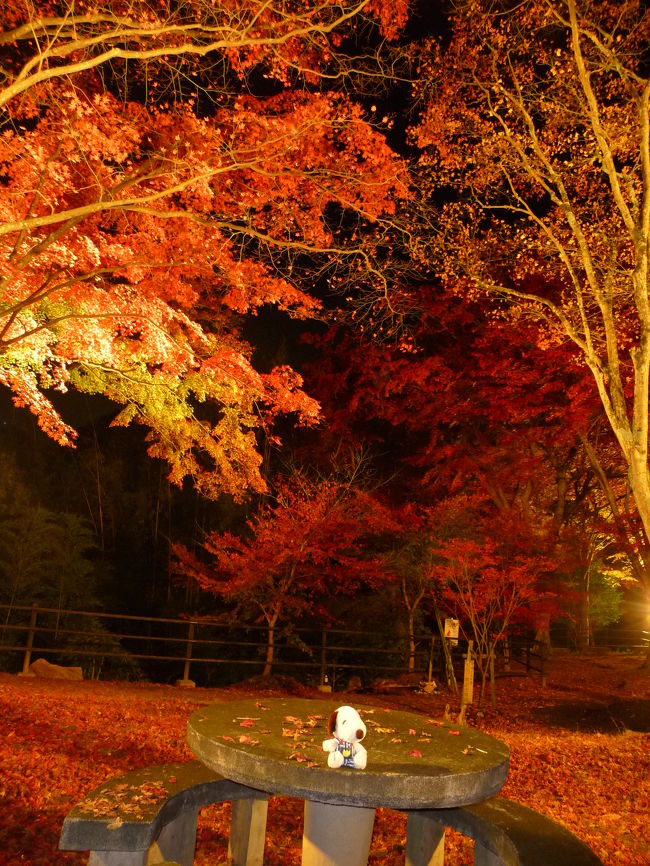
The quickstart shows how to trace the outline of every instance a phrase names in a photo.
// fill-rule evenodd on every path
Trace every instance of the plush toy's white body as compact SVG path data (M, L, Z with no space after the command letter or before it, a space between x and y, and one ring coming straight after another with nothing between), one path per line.
M324 740L322 746L323 750L328 753L328 767L335 768L345 766L357 769L365 769L367 761L367 751L360 741L366 736L366 727L356 710L349 706L342 706L333 712L329 719L328 728L331 738Z

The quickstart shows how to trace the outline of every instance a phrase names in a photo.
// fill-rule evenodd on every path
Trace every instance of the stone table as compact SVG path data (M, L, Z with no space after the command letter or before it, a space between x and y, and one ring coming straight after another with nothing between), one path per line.
M479 802L497 794L506 779L510 754L505 744L478 731L414 714L377 707L355 705L367 727L367 735L363 742L368 752L367 769L329 768L321 742L329 737L327 725L330 712L337 708L336 700L326 701L288 698L235 701L210 705L194 713L188 721L187 743L200 761L227 778L263 792L299 797L305 800L305 819L302 866L363 866L367 863L376 807L385 807L408 811L407 865L432 864L437 840L420 838L423 833L430 833L431 821L418 821L418 810L444 809Z

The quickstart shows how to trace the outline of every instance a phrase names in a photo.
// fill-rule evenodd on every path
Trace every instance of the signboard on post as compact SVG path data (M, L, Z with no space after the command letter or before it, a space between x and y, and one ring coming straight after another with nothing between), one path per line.
M459 620L454 618L445 618L444 633L445 638L449 640L452 646L456 646L458 644L459 628Z

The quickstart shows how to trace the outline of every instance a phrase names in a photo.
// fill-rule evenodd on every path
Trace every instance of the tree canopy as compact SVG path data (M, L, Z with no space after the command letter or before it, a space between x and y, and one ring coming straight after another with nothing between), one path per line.
M357 275L369 255L353 240L344 247L334 239L331 221L337 214L372 223L388 218L406 192L397 158L341 86L352 60L334 73L337 45L361 15L389 37L405 16L401 5L363 2L348 5L299 3L291 12L254 2L152 7L145 3L85 7L78 4L13 4L1 13L5 58L0 93L3 115L0 142L0 381L37 415L41 426L64 445L74 443L75 431L58 415L46 393L52 389L102 393L123 407L114 424L143 423L150 429L150 454L169 460L173 482L190 475L207 495L263 490L255 431L267 431L278 413L290 413L308 424L317 417L318 405L301 390L300 376L286 365L262 372L251 364L251 350L241 336L242 318L269 304L298 317L316 314L321 302L298 279L306 261Z
M441 603L464 614L478 641L478 610L493 636L525 613L537 627L560 610L577 619L577 597L625 556L637 581L647 589L650 548L648 244L650 240L650 14L638 0L468 1L427 5L387 0L281 4L234 0L82 5L63 2L15 5L0 12L0 108L0 381L58 443L74 446L77 434L54 391L104 395L117 406L114 425L145 425L150 455L165 460L174 485L191 478L202 496L247 501L247 508L174 540L185 573L218 598L256 609L272 635L278 621L319 611L330 577L354 591L376 579L401 587L413 657L414 612ZM343 485L322 469L347 448L371 463L375 486Z

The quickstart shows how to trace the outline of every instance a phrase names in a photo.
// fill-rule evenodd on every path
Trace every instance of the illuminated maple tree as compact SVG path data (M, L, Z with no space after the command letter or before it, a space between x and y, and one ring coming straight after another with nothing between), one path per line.
M497 646L514 623L533 619L535 606L544 601L543 576L557 568L556 559L549 556L548 540L521 521L516 511L500 512L497 521L493 519L478 495L470 496L463 493L452 497L428 510L428 540L429 554L428 575L432 585L431 591L441 596L443 605L459 619L466 636L474 641L475 660L481 676L481 700L485 695L486 685L490 682L492 703L495 703L494 665Z
M616 439L646 539L650 533L650 477L648 473L648 382L650 366L650 304L648 298L648 243L650 239L650 81L646 64L650 19L644 5L632 0L624 2L565 0L511 4L472 0L457 7L453 16L453 37L444 45L430 45L422 60L424 115L413 135L422 150L422 183L447 192L441 208L429 207L430 260L444 261L443 278L461 294L489 293L503 302L501 310L515 328L530 318L543 323L540 340L547 345L570 341L591 374L605 415ZM640 578L648 586L647 569Z
M554 568L536 569L534 557L528 570L537 574L535 587L540 597L527 622L545 642L554 618L581 610L585 623L589 607L587 578L596 546L607 558L623 545L639 562L643 556L636 539L621 543L633 525L611 457L615 442L600 428L597 395L584 383L589 372L577 362L570 345L539 346L539 324L526 322L513 332L508 323L486 315L489 303L468 305L442 291L421 287L417 300L419 315L408 344L361 340L331 330L323 342L326 355L306 371L309 388L321 401L328 428L320 443L336 440L373 442L377 469L386 473L386 483L396 501L415 505L416 520L400 520L401 528L394 545L394 566L402 583L402 597L411 629L414 612L423 602L429 604L433 587L429 575L430 535L422 525L422 514L460 498L468 521L482 525L485 539L500 539L506 527L516 526L554 559ZM609 480L609 501L582 441L588 436L599 440L600 453L609 457L601 471ZM388 462L380 455L388 453L395 459Z
M354 475L359 467L357 463L348 479L333 478L311 479L304 473L296 472L288 478L278 478L273 486L273 496L247 521L247 534L211 533L204 545L210 561L204 562L179 544L175 549L183 578L195 581L202 590L237 604L238 611L260 619L266 624L268 636L264 675L271 673L278 628L309 612L328 617L325 600L333 600L333 610L363 585L375 585L386 578L386 572L373 546L380 535L393 526L390 514L373 495L362 489Z
M298 317L315 315L320 303L300 286L307 274L350 270L361 280L368 256L355 240L346 246L334 242L328 219L332 208L371 225L391 216L397 199L406 194L397 159L338 82L350 74L350 62L335 59L338 44L356 20L370 22L387 37L394 37L405 19L406 5L380 2L297 4L289 11L259 2L204 4L199 0L180 7L142 3L8 5L0 14L5 55L0 92L3 113L0 144L0 381L14 392L16 402L33 410L44 430L63 444L73 444L76 432L58 415L46 393L52 389L102 393L123 407L114 424L141 423L149 428L150 454L169 460L174 483L190 475L208 495L264 489L255 431L268 430L277 413L290 413L310 424L319 407L302 392L300 376L287 366L261 372L251 364L251 350L241 338L241 318L269 304ZM268 84L256 93L250 79L256 75Z

